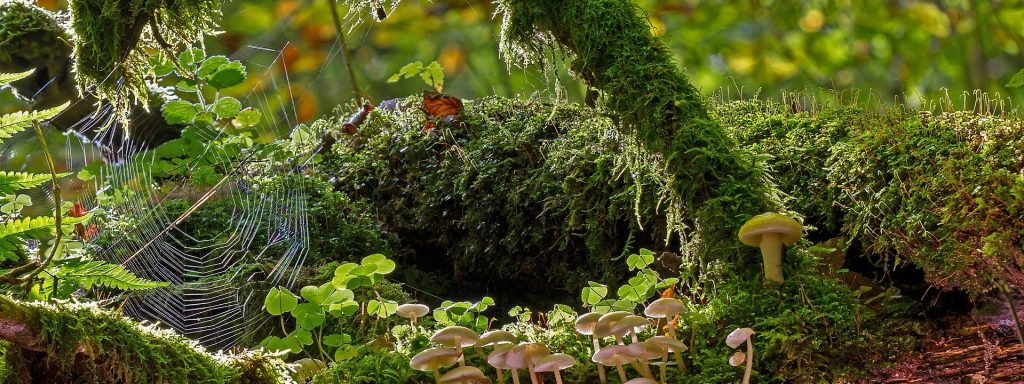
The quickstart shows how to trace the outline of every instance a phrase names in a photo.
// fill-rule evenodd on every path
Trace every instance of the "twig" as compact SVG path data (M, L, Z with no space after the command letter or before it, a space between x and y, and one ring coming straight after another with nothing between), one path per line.
M356 102L356 105L363 105L362 94L358 85L351 62L349 58L345 35L340 17L334 0L326 0L334 21L336 30L338 35L341 56L347 71L347 72Z

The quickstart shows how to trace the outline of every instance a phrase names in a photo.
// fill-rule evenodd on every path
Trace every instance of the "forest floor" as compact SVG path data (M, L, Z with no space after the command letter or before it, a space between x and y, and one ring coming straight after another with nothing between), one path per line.
M925 341L921 351L905 357L894 367L877 372L873 382L897 384L940 383L970 383L975 384L1014 383L1024 383L1024 352L1016 336L1008 310L1001 310L997 305L967 314L953 316L942 321L938 331Z

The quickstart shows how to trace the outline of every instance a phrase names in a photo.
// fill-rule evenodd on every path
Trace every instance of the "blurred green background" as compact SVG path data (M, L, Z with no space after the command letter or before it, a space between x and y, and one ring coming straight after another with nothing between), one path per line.
M815 87L868 90L881 99L893 100L895 96L906 96L911 104L920 98L932 98L949 93L955 100L963 92L978 89L1019 102L1024 95L1024 88L1005 88L1005 84L1024 64L1024 0L922 0L748 1L638 0L648 14L653 32L669 45L696 85L707 94L728 89L731 96L759 94L764 97L778 96L782 91ZM485 0L406 0L395 6L391 0L380 0L387 17L378 23L367 13L360 24L341 7L347 46L359 84L375 101L408 95L428 88L417 78L388 83L387 78L408 62L438 60L446 72L445 92L465 99L491 95L527 95L538 91L581 101L583 89L560 68L557 76L546 76L537 69L508 68L497 50L500 20L493 19L494 5ZM352 99L351 87L346 76L328 0L238 0L226 2L222 34L207 43L210 53L228 54L249 64L250 71L265 74L252 77L249 89L268 87L293 95L299 120L308 121ZM52 10L67 7L62 1L38 0L39 4Z

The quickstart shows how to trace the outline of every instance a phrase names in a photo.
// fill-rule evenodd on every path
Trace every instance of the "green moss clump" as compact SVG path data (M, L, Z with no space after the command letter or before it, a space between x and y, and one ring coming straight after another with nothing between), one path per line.
M233 355L208 353L191 341L171 332L140 324L99 308L93 304L58 303L54 304L22 303L0 295L0 311L5 319L14 319L36 331L45 352L38 352L9 347L5 357L10 365L28 367L24 373L32 377L19 377L18 380L44 380L52 382L100 383L122 382L127 383L277 383L286 381L287 374L281 361L256 353Z
M80 89L93 93L102 100L110 101L122 120L126 121L131 107L139 100L145 103L148 97L148 91L143 77L148 73L148 54L153 51L181 45L190 47L201 43L204 36L214 31L221 13L222 0L74 0L70 2L71 26L75 30L74 50L76 78Z
M24 96L31 96L54 77L64 76L71 51L70 37L66 30L61 26L53 13L34 5L31 1L24 0L0 1L0 72L9 73L21 72L30 68L37 68L37 72L33 74L30 81L17 82L13 84ZM49 92L71 94L65 90L54 89L59 87L51 87Z
M916 112L897 109L867 110L850 107L834 107L812 112L792 112L782 105L757 100L721 104L716 113L740 142L755 151L774 154L770 163L781 189L791 196L790 206L807 214L807 222L820 228L814 235L818 241L841 235L852 240L876 260L917 265L923 269L929 282L941 288L961 288L976 296L987 293L1001 281L1020 290L1024 285L1024 219L1024 122L1017 116L992 116L963 112Z
M352 141L339 141L316 169L332 179L337 190L370 209L382 229L400 240L398 260L431 271L455 274L453 281L473 281L478 292L482 281L506 281L503 287L488 287L490 294L515 294L516 304L543 303L577 297L578 289L589 280L616 281L626 273L617 259L641 246L656 249L671 248L665 243L682 229L680 208L655 157L646 155L627 139L616 133L613 121L598 112L575 105L556 105L543 100L512 100L493 98L467 101L457 124L442 125L433 134L422 133L424 114L415 108L373 112ZM334 120L313 126L319 129L339 130L340 122Z
M603 92L606 106L615 113L620 125L636 135L647 151L663 155L673 191L680 197L694 229L688 245L693 266L704 274L706 283L719 279L720 273L750 275L746 273L756 258L753 251L738 242L734 234L747 218L760 213L780 210L781 206L758 158L738 147L725 131L709 114L705 102L674 61L668 48L650 33L650 26L637 5L629 0L505 0L498 3L503 16L501 49L505 56L522 64L537 61L564 48L573 56L571 70L589 85Z

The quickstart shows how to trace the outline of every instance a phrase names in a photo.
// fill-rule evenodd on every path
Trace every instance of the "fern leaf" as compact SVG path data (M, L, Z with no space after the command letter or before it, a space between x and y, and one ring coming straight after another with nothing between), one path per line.
M33 121L39 121L48 120L60 114L70 103L66 102L59 106L38 111L21 111L3 115L0 115L0 140L8 138L14 134L29 127Z
M40 216L36 217L28 217L4 222L0 223L0 239L5 239L13 236L24 237L34 237L43 235L54 232L55 222L55 218L47 216Z
M3 86L15 81L22 79L32 74L35 69L31 69L25 72L17 73L0 73L0 86Z
M169 285L165 282L153 281L139 277L121 265L108 263L103 261L90 261L75 267L65 267L60 272L63 279L73 279L86 289L96 286L118 289L128 291L134 291L145 290L163 287Z
M10 194L16 191L21 190L34 188L50 181L50 175L46 174L37 174L22 172L12 172L0 171L0 195ZM57 174L58 178L65 177L71 173Z

